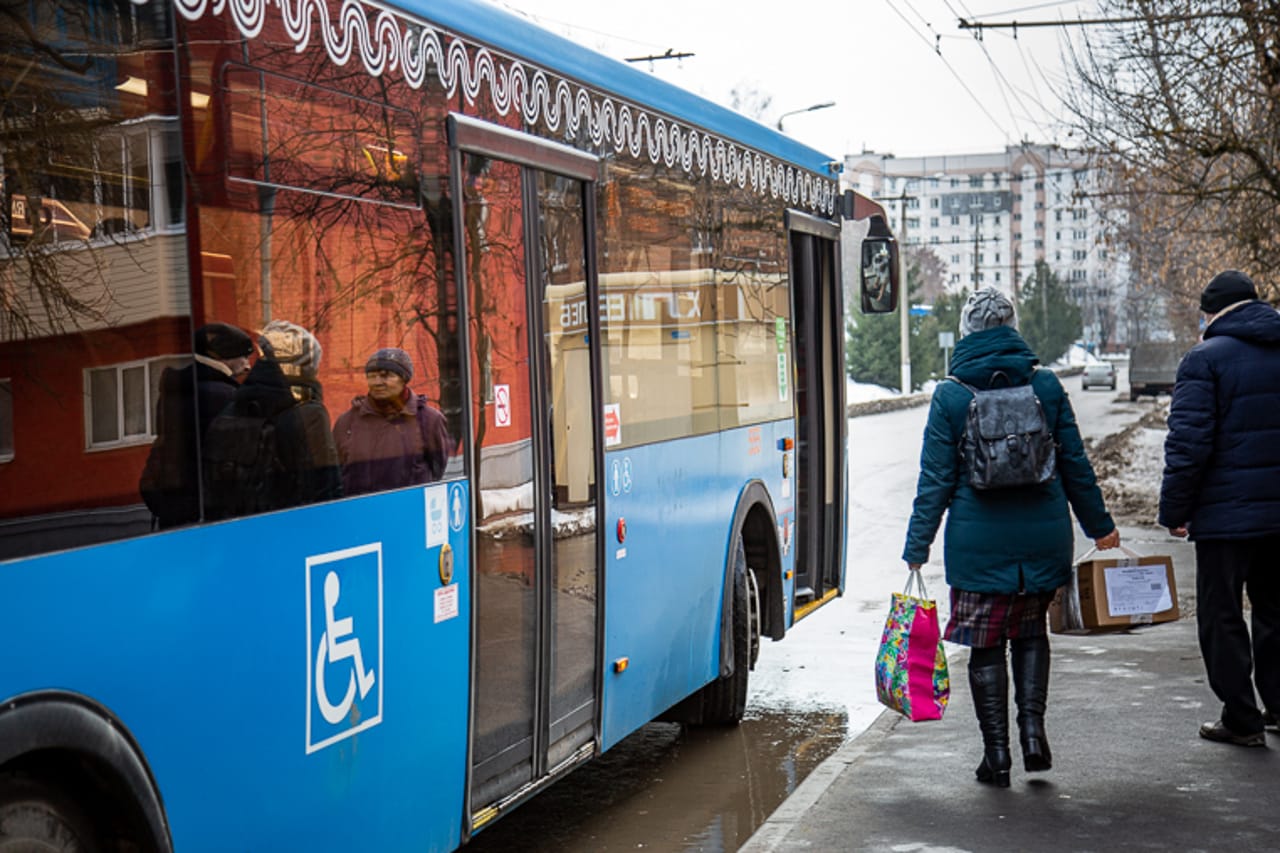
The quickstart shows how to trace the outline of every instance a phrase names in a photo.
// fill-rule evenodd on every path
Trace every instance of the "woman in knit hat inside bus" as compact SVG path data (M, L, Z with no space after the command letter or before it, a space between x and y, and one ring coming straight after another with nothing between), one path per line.
M387 347L374 352L364 366L368 392L354 398L350 409L339 416L333 428L341 463L344 491L347 496L387 490L437 481L442 475L448 458L449 438L444 416L408 387L414 373L414 365L408 353L399 348Z

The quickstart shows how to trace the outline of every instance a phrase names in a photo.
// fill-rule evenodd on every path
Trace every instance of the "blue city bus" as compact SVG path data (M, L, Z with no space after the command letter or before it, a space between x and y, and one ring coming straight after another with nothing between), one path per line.
M846 289L868 313L895 309L898 252L878 204L840 187L837 162L772 130L557 37L504 10L469 0L212 0L26 0L9 6L0 35L0 620L0 840L75 849L453 849L524 800L656 718L720 725L740 721L761 636L777 640L844 586L846 493L844 359Z

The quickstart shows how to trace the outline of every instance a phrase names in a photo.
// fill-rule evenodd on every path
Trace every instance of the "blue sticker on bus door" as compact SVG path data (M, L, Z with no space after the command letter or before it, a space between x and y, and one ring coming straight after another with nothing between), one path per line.
M381 723L384 679L383 664L383 598L381 542L306 558L307 679L306 750L309 754Z

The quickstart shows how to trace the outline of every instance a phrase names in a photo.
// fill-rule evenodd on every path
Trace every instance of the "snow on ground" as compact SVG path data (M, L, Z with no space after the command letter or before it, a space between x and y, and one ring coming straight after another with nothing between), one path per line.
M902 396L898 390L871 384L861 383L851 380L846 380L846 404L853 404L888 399L896 399ZM931 395L933 390L937 383L933 380L929 380L913 394Z
M894 389L885 388L881 386L857 382L852 380L847 380L846 387L846 402L850 404L882 399L887 399L899 397L900 393Z
M1168 432L1166 423L1168 398L1161 398L1155 408L1129 427L1094 444L1089 450L1108 508L1119 523L1155 526L1163 465L1163 445Z
M1073 344L1065 355L1056 361L1052 366L1059 367L1082 366L1095 363L1100 363L1104 360L1090 352L1083 346L1079 344Z

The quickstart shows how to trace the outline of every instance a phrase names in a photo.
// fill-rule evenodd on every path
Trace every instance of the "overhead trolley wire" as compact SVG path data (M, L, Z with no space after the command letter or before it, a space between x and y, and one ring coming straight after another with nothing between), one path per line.
M996 12L989 12L976 15L969 13L968 17L974 20L1014 14L1025 11L1030 11L1058 6L1071 5L1079 5L1081 0L1051 0L1051 2L1047 2L1026 6L1003 10Z
M1006 87L1028 120L1038 128L1047 138L1053 135L1051 126L1036 118L1034 113L1023 99L1024 93L1038 107L1041 113L1048 115L1052 112L1045 106L1036 85L1035 76L1027 66L1025 51L1021 42L1017 45L1019 53L1032 85L1033 93L1021 92L1006 76L988 49L980 29L972 35L987 59L997 80L1005 106L1014 122L1019 138L1024 138L1018 125L1018 120L1005 92ZM984 15L974 15L963 0L957 0L964 14L960 15L949 0L944 0L945 5L960 22L1003 13L988 13ZM1048 2L1009 11L1014 12L1078 2L1078 0L1056 0L1056 2ZM1017 41L1015 29L1012 37Z
M944 65L991 123L1004 134L1008 137L1008 131L994 116L972 90L963 78L942 54L940 48L935 44L930 44L930 49L937 55ZM928 45L929 39L916 28L912 22L894 5L893 0L884 0L893 12L898 15L911 30Z
M979 21L973 16L961 17L959 25L961 29L972 29L980 31L986 29L1006 29L1031 28L1093 26L1137 23L1162 24L1184 23L1199 20L1240 17L1240 12L1222 11L1160 15L1142 15L1107 18L1063 18L1058 20L986 22Z

